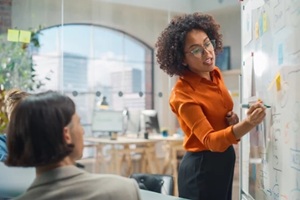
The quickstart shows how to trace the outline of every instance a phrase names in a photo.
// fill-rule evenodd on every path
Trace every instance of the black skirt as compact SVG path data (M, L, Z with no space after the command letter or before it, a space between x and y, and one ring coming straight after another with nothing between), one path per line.
M187 198L193 200L232 200L232 188L234 171L235 161L235 152L233 146L231 146L224 152L213 152L209 151L193 152L186 152L181 162L179 167L178 178L178 188L180 197Z

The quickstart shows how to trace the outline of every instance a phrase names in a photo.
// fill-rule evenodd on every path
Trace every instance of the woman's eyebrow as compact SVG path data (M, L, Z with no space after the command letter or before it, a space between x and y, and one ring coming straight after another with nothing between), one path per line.
M202 46L198 44L193 44L189 46L189 49L191 49L191 48L196 46L197 47ZM206 41L207 42L208 39L209 41L209 37L206 37L203 41L202 47Z

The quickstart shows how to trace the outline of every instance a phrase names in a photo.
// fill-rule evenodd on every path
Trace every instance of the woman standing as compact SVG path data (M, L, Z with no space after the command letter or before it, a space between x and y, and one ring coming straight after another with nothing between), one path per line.
M183 145L186 151L179 168L178 181L179 196L195 200L231 200L235 158L235 153L232 144L237 144L240 138L261 122L265 116L265 107L259 102L252 105L248 110L246 119L240 122L236 114L232 111L233 107L233 101L225 85L221 72L215 65L216 54L222 50L222 36L220 33L220 27L213 18L212 16L199 13L195 13L175 17L160 35L156 44L157 50L157 59L161 69L171 76L175 75L180 76L171 93L169 102L172 110L176 115L182 129L185 134Z

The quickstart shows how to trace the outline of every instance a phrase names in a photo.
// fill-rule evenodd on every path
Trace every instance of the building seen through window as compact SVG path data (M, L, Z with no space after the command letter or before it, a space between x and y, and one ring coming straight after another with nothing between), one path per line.
M33 58L35 63L35 69L37 72L37 79L42 79L46 76L48 80L40 90L59 90L70 96L75 102L79 113L83 121L83 124L91 124L91 113L100 106L106 106L113 110L122 110L126 107L129 110L153 109L153 102L152 73L144 73L152 70L153 62L153 49L149 47L137 39L123 32L100 26L85 24L70 24L68 25L51 27L41 30L39 36L40 48L34 52ZM76 96L72 94L76 91Z

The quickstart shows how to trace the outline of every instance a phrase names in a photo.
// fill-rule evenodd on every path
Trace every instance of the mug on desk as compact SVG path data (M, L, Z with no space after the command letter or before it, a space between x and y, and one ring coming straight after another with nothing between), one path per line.
M163 130L162 133L163 138L164 137L168 137L168 130Z
M149 139L149 134L150 133L146 132L144 134L144 139Z

